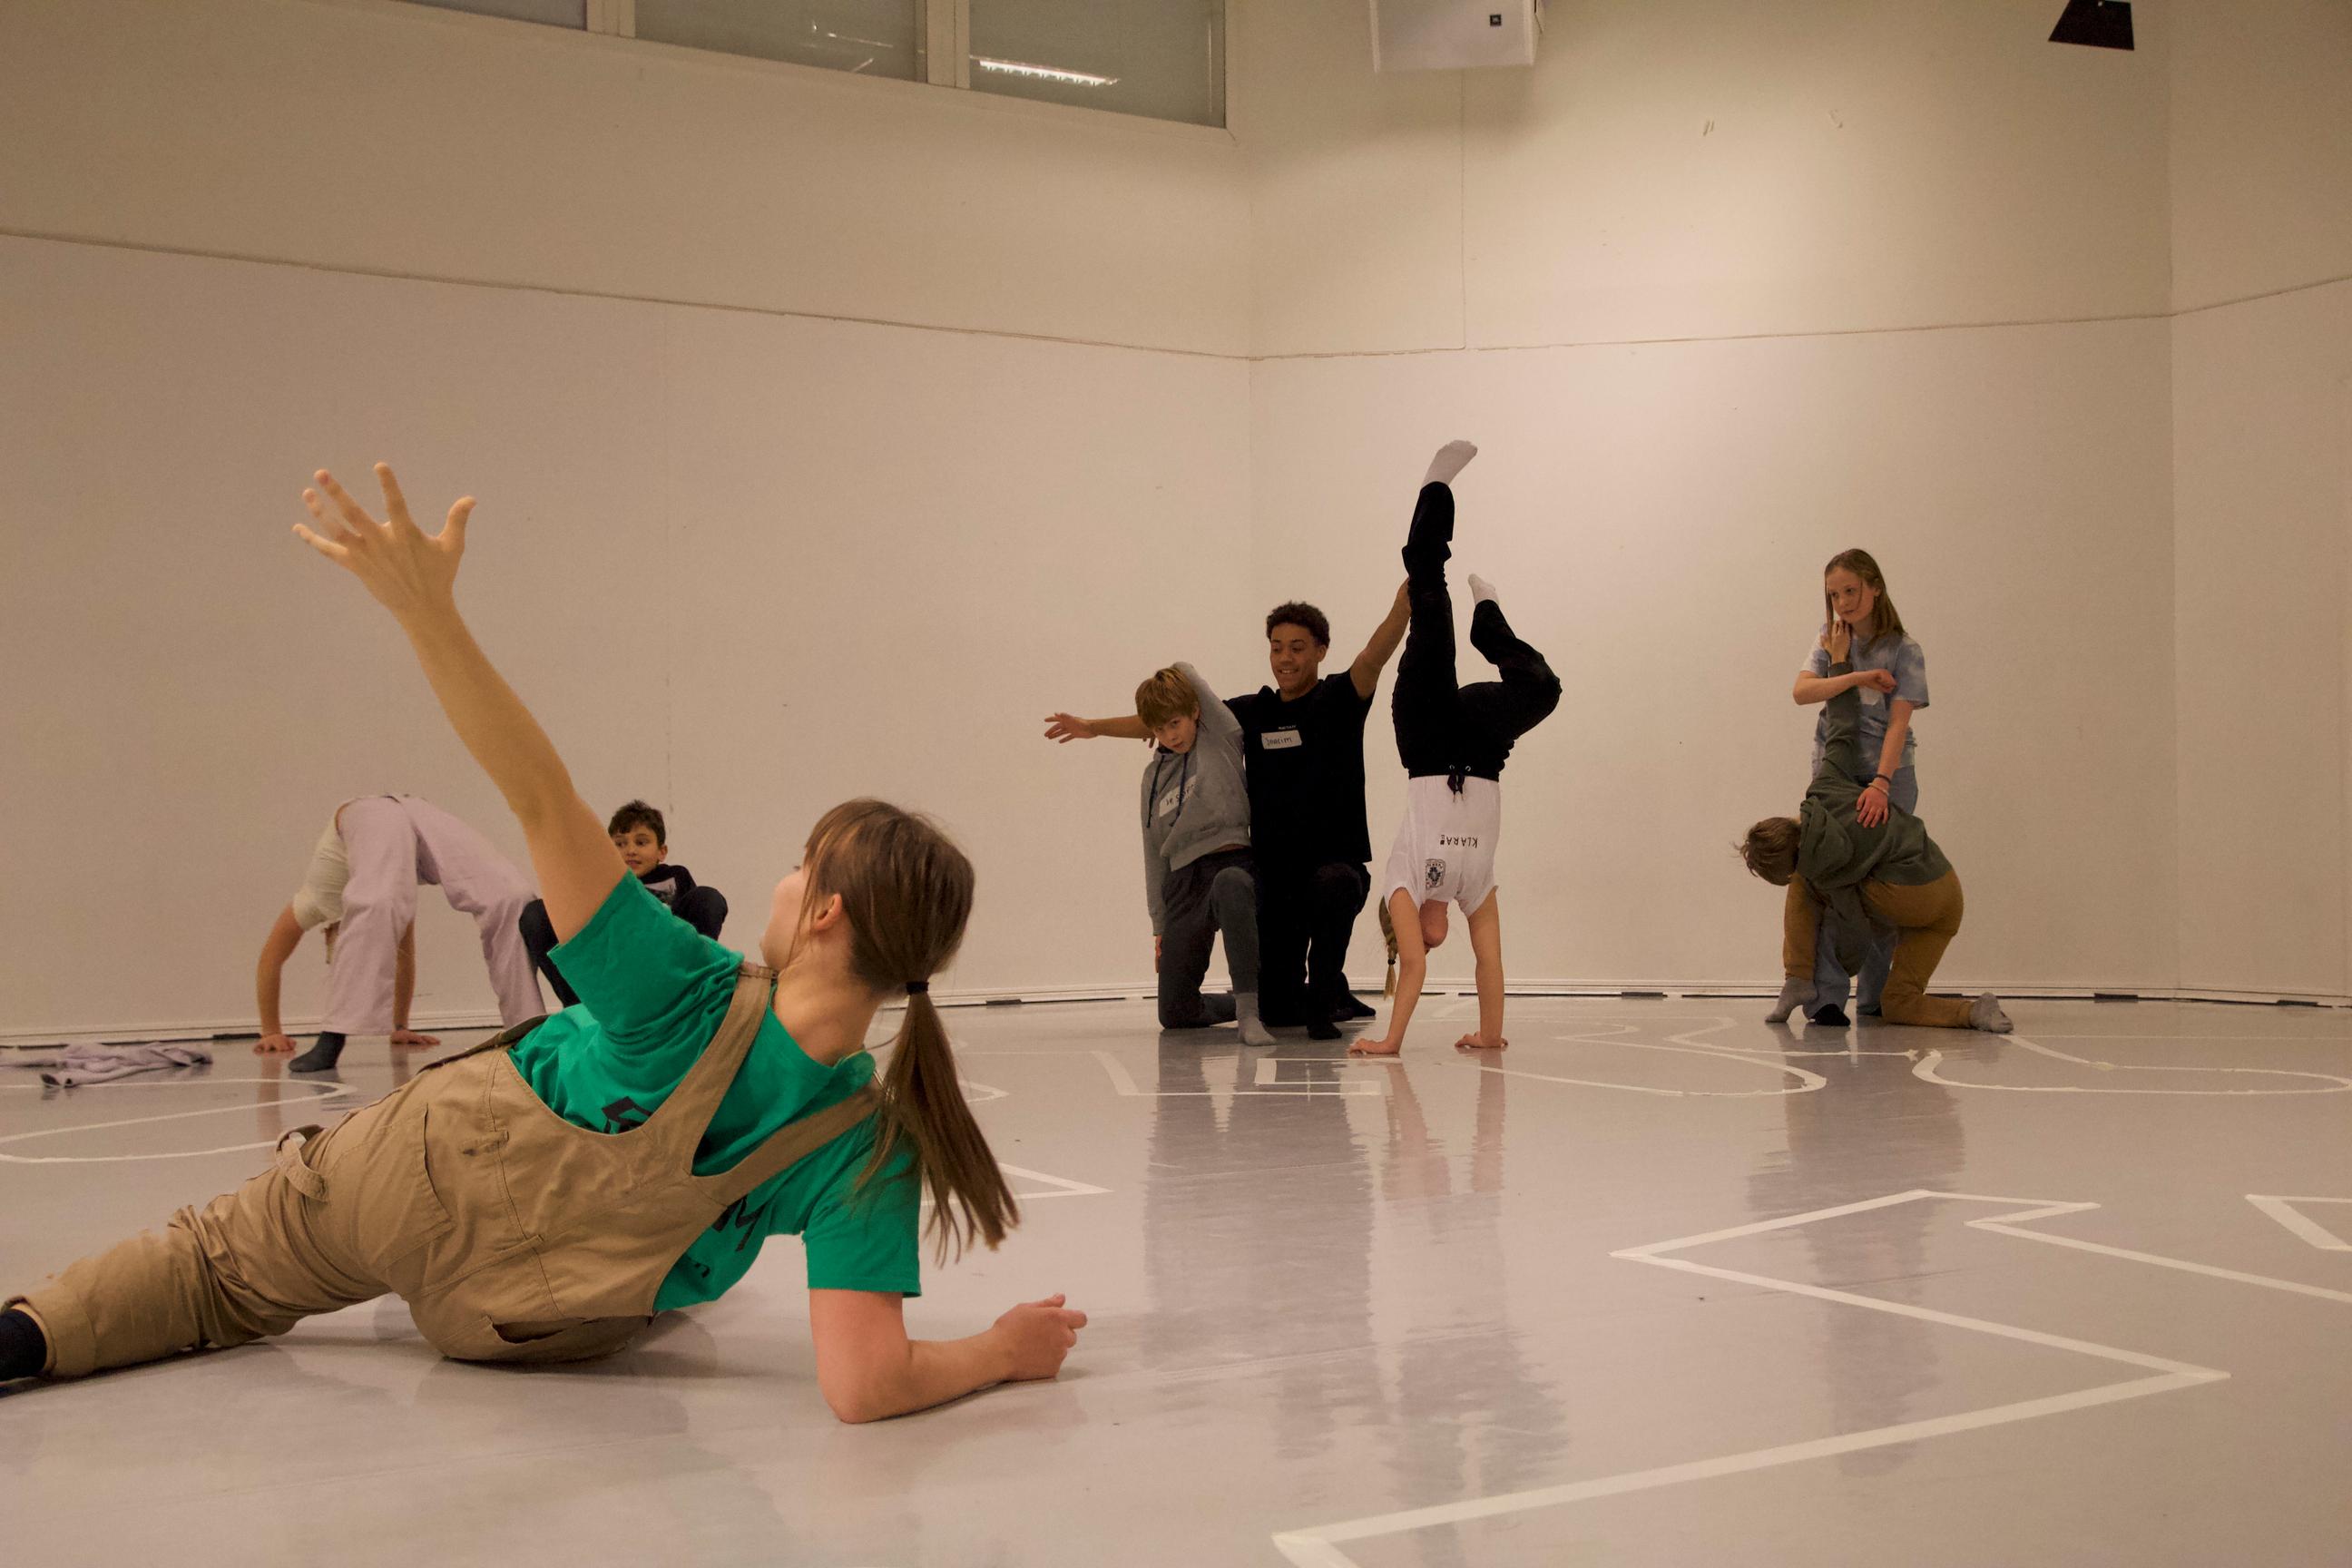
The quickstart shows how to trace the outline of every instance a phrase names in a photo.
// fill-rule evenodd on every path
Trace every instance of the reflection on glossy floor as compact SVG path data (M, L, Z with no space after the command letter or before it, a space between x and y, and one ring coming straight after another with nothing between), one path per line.
M979 1114L1029 1205L1007 1247L934 1276L909 1322L935 1336L973 1331L1013 1300L1063 1289L1095 1317L1066 1376L866 1429L833 1424L814 1390L795 1247L777 1242L742 1288L593 1370L521 1373L438 1362L392 1302L314 1321L282 1342L0 1399L0 1507L11 1562L997 1564L2116 1563L2347 1563L2352 1549L2352 1016L2273 1008L2022 1002L2011 1039L1900 1029L1773 1031L1755 1001L1514 1001L1508 1056L1481 1063L1445 1050L1470 1003L1431 1005L1402 1066L1349 1066L1302 1037L1244 1053L1230 1033L1159 1036L1140 1003L952 1012ZM14 1286L251 1172L278 1131L383 1089L392 1074L381 1044L359 1042L345 1060L350 1096L239 1053L200 1070L59 1095L0 1075L0 1283Z

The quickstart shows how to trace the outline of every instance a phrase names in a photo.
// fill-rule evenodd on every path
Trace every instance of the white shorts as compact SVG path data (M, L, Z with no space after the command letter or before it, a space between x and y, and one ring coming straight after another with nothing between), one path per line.
M1465 776L1461 795L1454 794L1444 775L1409 778L1405 813L1383 874L1381 899L1384 904L1397 889L1410 892L1418 905L1438 900L1458 903L1465 914L1476 912L1495 888L1495 858L1500 826L1500 792L1497 781Z

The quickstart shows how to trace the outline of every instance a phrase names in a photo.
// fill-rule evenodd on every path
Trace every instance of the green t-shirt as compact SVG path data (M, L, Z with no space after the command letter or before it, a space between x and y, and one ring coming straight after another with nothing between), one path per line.
M617 1132L642 1123L673 1093L722 1023L734 994L740 958L674 916L635 877L624 876L586 926L552 953L582 1003L551 1016L511 1049L515 1067L541 1100L569 1121L598 1132ZM795 1233L804 1239L808 1287L919 1295L919 1192L907 1151L854 1202L850 1192L871 1153L876 1129L870 1117L730 1206L678 1259L656 1296L656 1311L714 1300L746 1274L767 1236ZM728 1171L782 1125L848 1097L873 1079L873 1058L861 1050L828 1069L807 1057L771 1010L764 1011L745 1060L710 1122L693 1163L698 1175Z

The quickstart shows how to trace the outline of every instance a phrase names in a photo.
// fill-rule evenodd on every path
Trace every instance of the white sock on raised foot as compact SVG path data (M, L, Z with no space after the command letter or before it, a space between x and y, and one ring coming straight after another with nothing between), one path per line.
M1471 442L1456 439L1441 447L1435 455L1426 473L1424 483L1450 483L1476 454L1478 448Z
M1466 579L1475 602L1493 602L1497 600L1498 596L1494 585L1487 580L1477 574L1472 573Z

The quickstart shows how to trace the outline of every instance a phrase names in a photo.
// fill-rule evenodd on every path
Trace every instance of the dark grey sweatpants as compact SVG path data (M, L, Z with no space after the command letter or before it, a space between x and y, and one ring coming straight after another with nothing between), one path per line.
M1194 1028L1234 1020L1234 1005L1229 997L1204 998L1200 992L1215 935L1223 932L1233 988L1237 993L1255 994L1258 987L1258 942L1253 858L1248 849L1213 852L1170 872L1163 887L1161 939L1158 979L1158 1015L1162 1028Z

